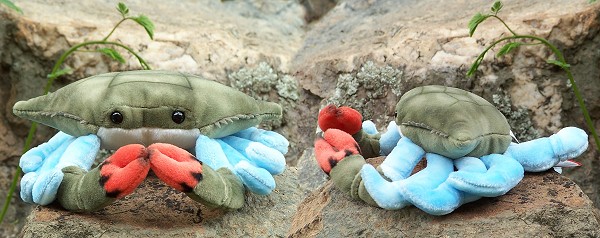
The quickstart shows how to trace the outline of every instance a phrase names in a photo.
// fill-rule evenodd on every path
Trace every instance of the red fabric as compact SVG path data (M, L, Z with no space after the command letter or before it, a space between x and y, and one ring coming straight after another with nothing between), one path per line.
M319 138L315 141L315 153L317 161L319 165L325 173L329 174L329 173L334 166L345 157L349 155L358 154L359 152L358 145L351 135L341 130L335 129L330 129L324 132L323 137Z
M137 144L131 144L122 147L116 151L113 155L106 159L101 168L100 174L106 181L104 184L104 188L107 193L117 193L116 198L121 198L132 193L146 177L150 168L150 164L147 158L147 151L144 146Z
M334 105L330 105L320 110L318 118L318 124L322 131L326 131L332 128L339 129L346 132L351 135L356 133L361 130L362 126L362 115L357 111L349 107L342 106L338 108Z
M202 165L194 156L185 150L171 144L157 143L151 145L148 147L151 167L155 174L164 182L168 185L180 191L188 192L195 187L201 178L202 174Z

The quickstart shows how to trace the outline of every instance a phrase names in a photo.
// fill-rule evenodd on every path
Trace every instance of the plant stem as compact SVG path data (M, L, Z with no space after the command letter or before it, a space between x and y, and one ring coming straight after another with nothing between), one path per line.
M576 98L584 116L587 125L594 139L596 146L597 150L600 150L600 139L595 128L588 111L585 105L584 100L571 72L568 67L561 67L566 73ZM476 60L476 62L482 60L486 53L492 48L496 45L504 41L515 39L529 39L536 40L540 42L550 48L555 55L558 61L566 65L567 64L564 57L560 51L552 44L545 39L539 37L528 35L512 35L514 36L504 37L495 41L489 46L480 54Z
M114 45L122 48L126 50L136 57L143 69L148 70L150 69L150 66L136 53L130 48L122 44L117 42L103 41L90 41L88 42L84 42L76 45L71 48L67 51L61 55L59 59L52 69L51 74L52 75L57 72L62 64L68 56L80 48L88 45L92 45L96 44L101 45ZM47 82L44 90L44 94L48 93L52 84L56 77L51 77Z
M3 208L0 214L0 223L2 223L7 212L14 193L16 189L16 184L17 184L21 174L22 174L22 169L18 165L13 178L13 179L3 206ZM24 153L28 151L31 146L35 132L37 128L37 124L36 122L32 122L22 153Z
M515 33L501 18L494 14L495 15L490 15L500 21L513 35L513 36L517 36L519 35Z
M107 41L107 40L113 33L118 27L120 24L128 19L129 19L129 17L125 17L119 21L112 29L106 37L101 40L103 41Z

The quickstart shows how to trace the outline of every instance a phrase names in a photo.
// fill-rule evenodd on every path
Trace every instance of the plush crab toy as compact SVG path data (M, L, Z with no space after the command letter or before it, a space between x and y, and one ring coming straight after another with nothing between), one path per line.
M244 203L245 188L255 193L263 195L269 194L275 187L274 175L282 173L286 164L284 156L288 149L288 141L279 134L254 127L264 120L281 118L282 108L276 103L258 101L227 86L192 75L165 71L130 71L125 72L102 74L77 81L47 95L16 103L12 109L15 115L41 123L60 130L53 138L23 154L20 161L20 166L25 174L21 180L21 198L26 202L45 205L57 200L64 208L74 211L92 211L97 210L133 192L146 177L150 169L165 183L207 206L234 209L240 208ZM95 168L91 168L100 147L117 151Z
M509 126L504 116L491 104L479 96L460 89L441 86L425 86L411 90L402 96L396 107L396 120L391 122L383 134L377 133L374 123L367 121L361 124L362 117L355 109L330 105L319 112L318 125L325 132L315 142L316 158L320 166L330 177L336 186L353 197L385 209L399 209L411 204L430 214L437 215L448 214L463 204L477 200L482 197L496 197L504 194L517 185L523 177L525 171L534 172L547 170L555 166L569 166L575 164L570 159L578 156L586 150L588 145L588 136L583 130L572 127L564 128L552 136L521 143L513 143ZM364 157L375 157L381 155L388 155L377 169L365 162ZM425 156L427 166L423 170L411 175L416 165Z

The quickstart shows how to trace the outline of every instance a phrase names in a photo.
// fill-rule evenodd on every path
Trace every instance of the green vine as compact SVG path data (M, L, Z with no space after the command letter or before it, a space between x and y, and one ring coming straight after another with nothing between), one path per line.
M540 37L529 35L521 35L516 33L497 15L503 7L502 1L495 1L491 8L491 13L487 14L477 13L470 21L468 25L470 36L473 36L474 33L479 24L490 18L494 18L500 21L508 30L512 35L498 39L484 49L482 53L477 57L467 73L467 76L472 76L477 70L487 52L500 43L506 42L495 55L498 57L504 56L520 46L528 45L541 44L545 45L552 51L555 56L555 59L549 59L546 62L557 66L564 70L569 80L571 87L583 114L586 124L594 139L596 145L596 149L600 151L600 140L597 133L586 106L582 95L575 81L570 69L570 65L566 61L561 51L547 40ZM518 40L530 40L537 43L524 42Z
M47 76L47 81L44 90L44 95L49 92L55 79L71 72L71 68L60 68L69 56L76 52L98 52L112 59L121 63L126 63L125 59L112 47L120 48L125 50L131 54L136 58L143 69L147 70L151 69L144 59L131 48L121 43L107 40L113 33L124 21L131 20L142 26L146 31L150 38L153 39L154 26L150 19L144 15L134 16L129 16L129 8L123 3L118 3L117 8L122 18L112 29L107 36L101 40L95 41L87 41L73 46L61 55L53 67L51 72ZM21 167L17 167L17 170L14 175L2 210L0 214L0 224L2 223L7 212L19 179L22 173ZM37 122L32 122L31 126L22 151L23 153L27 152L30 148L37 129ZM90 46L108 46L105 48L95 48L89 49ZM9 0L0 0L2 3Z
M22 14L23 14L22 10L12 2L9 0L0 0L0 4L4 5Z

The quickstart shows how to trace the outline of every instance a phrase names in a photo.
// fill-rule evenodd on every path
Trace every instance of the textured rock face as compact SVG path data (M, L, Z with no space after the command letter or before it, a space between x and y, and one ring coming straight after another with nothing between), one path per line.
M298 207L298 211L295 215L288 236L293 237L434 237L442 236L453 237L596 237L600 235L598 216L594 211L592 203L574 182L552 171L540 173L528 173L520 184L504 196L493 198L486 198L464 205L449 215L441 216L431 216L414 207L409 207L394 211L387 211L379 208L371 207L360 201L355 201L328 182L308 196Z
M550 51L540 46L523 47L503 58L494 58L490 51L473 79L464 76L475 57L491 42L506 32L497 21L486 22L480 26L474 37L468 37L467 22L477 12L487 11L491 2L418 0L385 1L339 0L311 1L201 1L184 0L176 2L131 0L126 2L134 15L144 13L156 24L155 40L149 40L143 29L132 23L126 23L114 33L112 39L131 46L143 56L154 69L177 70L200 75L237 88L254 97L279 102L286 108L283 120L266 126L285 134L292 143L288 157L289 165L298 167L297 192L277 193L283 201L250 197L249 203L259 208L246 207L241 211L224 214L204 214L199 226L198 211L205 212L179 194L164 188L157 188L172 196L137 195L96 215L77 215L44 208L36 208L24 233L33 235L33 229L47 228L53 233L61 222L71 222L63 229L85 235L116 234L112 226L125 223L117 229L133 229L140 232L163 231L167 234L210 235L292 235L329 234L333 221L350 226L345 234L376 236L388 229L388 234L458 236L460 228L473 234L481 234L472 227L480 226L492 229L498 223L529 227L528 236L538 230L542 235L595 234L587 231L586 224L597 224L584 201L573 206L550 193L525 198L549 205L548 211L534 210L529 213L518 206L505 203L505 198L487 199L464 207L456 214L434 219L413 208L400 212L388 212L351 202L336 190L321 186L326 179L314 165L314 157L308 152L301 156L303 150L312 146L318 109L327 102L352 106L382 127L392 120L395 104L401 94L414 87L429 84L442 84L470 90L497 104L506 115L518 137L525 140L556 132L558 128L573 125L585 128L581 114L562 71L545 63ZM119 19L113 3L102 1L65 1L32 0L15 2L24 10L23 16L4 9L0 10L0 86L0 126L0 166L7 177L0 177L0 190L5 190L20 153L30 123L12 116L11 108L14 102L41 94L46 75L60 54L70 46L84 41L103 38ZM506 0L501 15L515 31L546 37L564 51L582 90L596 126L600 128L600 65L599 3L589 4L585 1L532 0L528 1ZM103 72L140 68L137 63L127 52L121 52L129 62L123 66L93 53L78 53L66 62L74 73L57 80L55 88L84 77ZM585 166L565 171L598 206L600 202L600 161L593 147L579 159ZM296 203L318 188L299 208L293 225L269 218L245 224L234 216L256 220L251 213L278 213L282 217L294 214L291 203ZM149 202L143 206L152 210L144 218L147 223L129 221L130 217L141 218L133 206L126 201ZM7 220L16 222L28 207L16 200ZM34 143L41 143L56 132L40 126ZM360 210L366 216L339 215L334 211L351 207ZM564 184L563 178L545 174L526 178L532 183L546 177ZM164 208L176 208L180 211L161 219L154 215ZM550 214L562 214L581 226L581 234L571 230L573 222ZM566 188L557 191L575 199L580 191ZM261 233L252 229L251 223L257 228L274 228L273 233ZM493 234L513 234L508 227ZM564 207L551 202L550 197L566 203ZM16 230L5 223L0 232ZM409 220L423 222L407 226L401 224ZM511 218L506 215L511 208L517 215ZM201 233L186 233L192 226ZM496 204L506 206L494 214ZM285 209L273 204L288 202ZM146 187L160 186L150 180ZM174 219L183 220L182 224L169 223ZM337 3L326 15L321 8L328 9ZM486 213L477 213L483 206ZM334 198L342 203L329 202ZM230 231L211 231L216 228Z
M293 214L302 195L296 184L297 170L292 168L287 170L284 174L276 176L277 188L271 195L263 196L248 194L245 206L238 210L227 212L220 210L212 210L204 207L190 199L186 195L167 186L154 176L149 176L137 190L132 194L99 211L88 214L79 214L68 212L56 207L36 207L28 218L28 222L23 229L23 237L153 237L273 237L282 236L287 232Z

